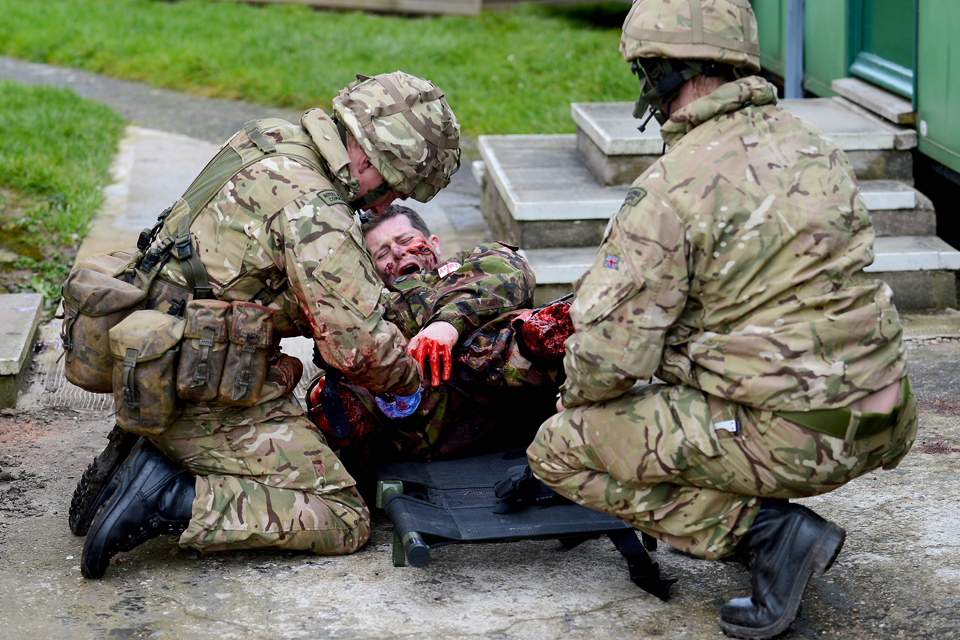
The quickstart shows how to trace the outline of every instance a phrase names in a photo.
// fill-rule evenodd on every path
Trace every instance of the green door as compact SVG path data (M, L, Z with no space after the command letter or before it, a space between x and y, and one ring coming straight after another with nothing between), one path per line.
M914 79L916 67L916 55L917 9L916 0L851 0L852 26L851 42L853 63L850 68L851 75L860 77L910 99L914 97Z
M960 40L957 36L960 31L960 3L955 0L921 0L920 7L919 42L919 72L916 102L919 139L919 150L955 171L960 173L960 120L957 116L960 108Z

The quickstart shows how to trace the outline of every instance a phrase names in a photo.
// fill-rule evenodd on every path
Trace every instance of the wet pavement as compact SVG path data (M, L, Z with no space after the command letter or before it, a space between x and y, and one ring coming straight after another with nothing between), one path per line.
M665 573L679 579L667 604L642 592L629 581L624 560L607 539L592 541L566 552L557 541L436 548L426 568L393 567L391 524L376 512L371 542L353 556L329 558L283 551L202 554L178 548L174 538L159 538L117 558L101 581L87 581L78 572L83 540L70 534L66 519L71 493L85 466L102 448L111 423L108 409L67 398L58 406L47 401L57 384L49 374L58 356L55 326L47 324L18 408L0 412L0 634L5 638L405 638L498 638L507 639L680 638L701 640L722 637L716 622L718 608L726 599L748 593L748 575L738 563L701 561L662 546L652 556ZM911 377L919 399L922 420L917 444L898 469L869 474L829 494L802 502L847 529L847 544L830 573L812 578L800 615L783 638L960 638L960 366L960 339L922 339L910 339ZM145 186L138 176L163 175L161 140L196 150L196 161L250 118L277 114L260 106L190 97L87 74L0 58L0 77L65 86L111 105L137 125L127 134L145 140L142 154L128 154L126 179L117 168L111 210L133 228L154 211L153 199L176 197L190 174L152 186L166 191L130 195ZM477 187L465 167L449 189L423 209L448 252L480 242L488 232L479 216ZM102 219L90 242L119 232Z

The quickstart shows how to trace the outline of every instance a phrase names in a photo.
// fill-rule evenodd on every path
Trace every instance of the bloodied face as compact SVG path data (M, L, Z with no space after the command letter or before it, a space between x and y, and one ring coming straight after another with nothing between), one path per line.
M439 239L434 235L427 237L421 232L413 227L405 215L398 215L384 221L365 235L366 244L378 273L384 281L389 282L398 277L418 272L422 270L431 271L436 269L440 253Z

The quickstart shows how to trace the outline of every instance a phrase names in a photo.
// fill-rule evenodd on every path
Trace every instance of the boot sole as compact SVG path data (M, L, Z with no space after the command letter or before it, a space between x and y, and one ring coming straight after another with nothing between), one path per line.
M803 594L811 576L815 573L821 575L828 571L841 551L845 540L845 530L830 522L821 534L801 570L800 575L806 574L806 579L797 581L780 618L766 627L746 627L729 623L721 618L719 622L721 629L726 635L751 640L766 640L782 633L794 620L798 615Z
M116 424L108 436L108 442L103 452L93 460L82 475L74 492L69 511L69 528L76 536L86 536L99 508L109 499L110 495L107 491L113 479L139 438L139 436L125 432Z

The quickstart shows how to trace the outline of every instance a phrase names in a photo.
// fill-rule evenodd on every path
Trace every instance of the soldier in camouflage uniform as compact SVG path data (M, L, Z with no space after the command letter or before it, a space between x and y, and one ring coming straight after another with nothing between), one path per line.
M613 515L683 551L712 560L742 549L748 556L753 596L729 600L721 610L721 627L727 634L750 638L772 638L792 623L811 572L825 572L839 552L845 535L840 527L787 500L826 493L875 468L894 468L911 447L917 428L917 408L909 387L900 323L889 286L862 273L873 260L874 232L850 164L836 144L807 123L777 107L775 87L750 73L759 71L756 22L748 0L636 0L624 24L620 50L642 81L636 117L651 106L669 151L635 180L621 209L611 219L593 264L576 284L577 298L570 311L577 331L567 342L561 412L543 425L528 453L532 470L545 484L575 501ZM634 386L655 376L665 383Z
M165 531L180 533L180 545L203 551L273 546L331 554L353 553L369 536L369 512L349 475L291 396L303 369L297 360L278 354L281 336L310 335L327 363L373 393L412 399L418 393L421 373L396 325L384 320L383 287L364 248L357 208L378 216L397 197L429 201L459 167L459 125L439 90L426 80L397 72L369 78L361 76L334 99L332 116L317 108L306 112L298 125L275 119L251 123L227 142L221 153L298 142L315 161L281 153L268 156L236 173L189 224L189 237L216 298L227 301L257 301L273 310L274 356L258 403L249 407L188 403L178 419L160 436L141 444L125 462L119 486L92 523L80 564L86 577L101 577L111 557ZM191 290L185 263L172 251L156 291ZM177 233L177 220L167 220L154 245ZM164 311L164 297L151 289L152 306Z
M559 359L531 361L520 350L512 323L531 309L536 280L527 264L514 247L500 243L484 244L440 262L440 243L416 212L406 207L392 204L383 215L369 220L363 227L366 244L380 276L391 290L385 298L385 320L393 322L410 341L411 351L428 342L426 350L439 357L429 360L420 355L424 376L421 405L411 416L392 420L382 414L369 391L345 380L336 386L342 399L351 405L348 412L355 425L350 435L338 439L322 409L325 381L316 380L307 394L308 412L355 477L369 475L378 459L432 460L530 444L538 425L551 414L562 375Z

